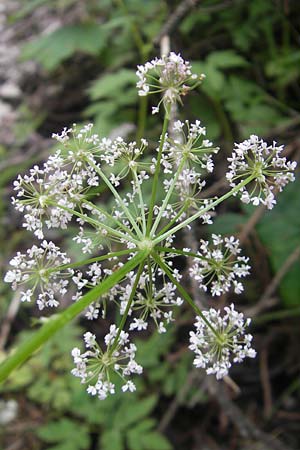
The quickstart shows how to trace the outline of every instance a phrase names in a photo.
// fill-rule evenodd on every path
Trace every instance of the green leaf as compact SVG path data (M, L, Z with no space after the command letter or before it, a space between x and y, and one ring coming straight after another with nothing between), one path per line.
M78 51L95 55L97 54L105 47L107 39L107 33L100 25L92 23L81 23L83 24L72 25L61 28L45 36L41 36L37 39L25 45L22 50L22 59L34 59L50 71L56 69L60 63Z
M155 421L151 419L146 419L133 428L132 428L126 433L126 437L130 450L169 450L172 448L166 438L158 432L153 429L155 425Z
M206 63L211 66L217 68L225 69L237 67L243 67L248 65L248 62L240 55L234 50L225 50L221 51L215 51L210 54L206 59Z
M168 440L162 435L158 432L154 431L152 431L141 436L141 441L143 446L142 448L146 450L170 450L173 448L172 447Z
M238 54L233 50L226 50L222 51L216 51L212 53L207 57L205 61L201 62L197 61L192 63L193 72L198 73L203 72L206 76L205 81L202 86L203 91L207 93L210 96L215 93L220 93L225 87L227 83L225 76L223 72L226 69L245 66L249 63L245 60L242 56Z
M115 73L107 74L94 81L88 91L92 100L97 100L104 97L108 97L111 98L117 96L121 91L123 94L126 98L126 93L125 88L128 89L128 85L136 87L135 86L137 79L135 71L127 69L122 69Z
M209 95L209 96L222 90L225 84L225 77L221 70L205 61L203 62L192 62L192 68L193 72L199 74L204 73L206 77L202 85L201 84L201 89Z
M160 356L166 353L174 341L174 328L168 331L168 333L162 334L155 333L146 340L136 340L137 350L137 359L142 366L146 369L156 367L161 365Z
M151 412L155 406L157 402L157 395L153 395L144 399L136 399L132 400L128 399L128 401L122 404L120 408L116 413L114 418L114 422L115 426L123 430L127 428L131 425L147 416Z
M104 431L102 435L101 436L101 447L99 447L99 450L122 450L124 449L124 445L122 436L119 430L115 429L109 429L105 431Z
M278 86L285 86L295 81L299 78L300 72L300 51L294 50L293 52L291 49L291 52L287 54L279 55L274 59L273 59L266 64L265 69L266 73L269 77L276 78Z
M55 450L85 450L89 447L90 443L89 434L86 426L82 425L77 422L64 418L60 420L55 422L51 422L41 427L37 430L37 434L41 439L47 443L52 444L60 444L48 449Z
M227 213L219 216L215 219L213 224L209 228L212 233L225 235L229 235L236 234L240 231L241 227L249 218L245 215L234 213Z

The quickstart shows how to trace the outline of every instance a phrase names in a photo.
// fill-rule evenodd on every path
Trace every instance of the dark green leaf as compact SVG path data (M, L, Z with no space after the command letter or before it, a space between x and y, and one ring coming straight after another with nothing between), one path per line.
M60 63L78 51L91 54L98 54L106 45L107 34L100 25L92 23L86 23L84 24L72 25L61 28L48 35L42 36L32 42L26 44L23 48L22 55L23 59L33 59L40 63L48 70L53 70L58 67Z

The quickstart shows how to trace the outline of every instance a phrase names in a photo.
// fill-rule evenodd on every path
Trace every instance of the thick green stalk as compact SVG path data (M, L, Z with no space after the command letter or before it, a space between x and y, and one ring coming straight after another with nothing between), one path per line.
M153 216L153 210L155 205L157 190L159 173L160 171L160 166L163 148L165 140L165 136L167 132L169 121L167 112L164 119L164 120L159 149L158 154L155 171L152 188L152 191L150 203L148 219L147 224L147 234L149 235L151 229Z
M32 338L23 342L12 355L7 358L0 366L0 382L4 381L12 371L23 363L50 338L54 334L73 319L93 302L102 295L123 279L126 274L135 268L140 263L147 258L148 252L145 250L140 252L131 259L118 270L104 280L98 285L93 288L75 303L70 306L64 311L48 319L48 321L36 332Z
M240 190L240 188L245 186L252 181L256 176L252 175L245 180L240 183L228 192L221 197L212 202L206 207L202 209L182 222L170 230L162 234L159 234L156 239L152 243L157 244L173 234L174 234L179 230L186 227L189 224L198 218L202 215L210 210L228 198L232 196Z
M176 286L178 291L182 296L194 310L202 319L215 335L217 337L218 337L218 333L206 318L203 314L202 312L194 302L190 296L172 274L170 269L169 268L163 261L157 253L153 252L151 254L153 258L163 271L168 277L172 283Z

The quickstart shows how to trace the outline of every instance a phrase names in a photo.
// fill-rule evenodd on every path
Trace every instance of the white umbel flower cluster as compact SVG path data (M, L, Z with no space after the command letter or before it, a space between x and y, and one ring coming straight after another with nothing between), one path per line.
M141 331L147 329L151 319L153 321L159 333L165 333L167 330L167 325L173 321L174 321L172 309L181 306L184 301L176 295L176 287L170 282L163 280L161 289L155 287L161 284L161 277L156 273L152 271L152 280L149 282L148 276L145 272L140 284L140 288L137 292L130 311L130 315L132 315L130 326L130 330ZM121 312L125 310L132 287L132 282L124 287L121 297ZM179 280L181 277L175 270L175 276L176 274Z
M189 348L195 353L194 365L198 368L202 368L206 370L207 374L214 374L218 380L227 375L232 363L240 363L247 357L253 358L257 355L255 351L251 346L252 336L249 334L245 334L245 329L250 323L250 319L244 320L243 314L236 311L232 303L229 307L225 307L223 318L220 311L212 308L207 311L203 311L203 317L197 316L195 324L196 332L190 331L190 344Z
M155 328L162 334L174 319L173 312L185 299L197 313L196 332L191 332L191 349L196 352L195 364L220 378L226 374L232 361L237 362L256 353L250 348L251 337L243 332L248 322L232 307L226 308L223 318L216 309L202 313L181 284L182 275L172 260L177 257L194 257L194 262L189 272L201 288L216 297L232 289L237 295L244 290L240 280L249 273L248 259L240 255L239 242L233 237L212 236L212 244L202 239L197 253L175 247L177 233L199 220L210 225L217 205L231 196L240 193L243 201L273 207L275 188L281 190L289 181L293 181L296 164L280 156L282 147L270 146L255 136L237 145L229 161L228 179L232 188L221 197L207 198L202 191L214 169L213 155L219 150L206 138L206 129L200 121L177 121L168 128L171 106L199 84L203 78L192 73L191 65L175 52L137 67L139 96L161 92L162 98L154 113L162 102L166 112L161 135L156 148L148 149L148 142L144 139L127 143L120 136L115 139L102 138L94 132L92 124L79 127L64 128L60 134L52 134L59 148L44 164L32 168L27 175L18 177L14 184L15 196L12 203L23 216L23 226L41 242L23 253L17 253L4 279L15 289L22 286L21 301L29 301L35 297L39 308L58 306L60 298L70 289L77 313L85 311L88 320L102 320L110 306L114 305L121 317L118 325L112 325L105 339L105 350L96 343L96 337L89 332L84 335L86 350L83 354L77 347L72 353L76 367L72 373L88 385L88 392L103 399L115 391L114 373L123 381L122 391L133 391L135 387L129 376L140 373L143 369L135 361L136 346L129 341L128 331L136 332ZM53 242L46 241L45 237L51 228L66 229L83 254L91 255L73 263Z
M128 333L119 330L115 325L111 325L109 333L104 338L106 350L102 351L96 341L96 336L88 331L84 336L86 351L82 354L79 348L75 347L72 351L75 367L72 371L73 375L80 378L83 384L88 384L87 391L91 396L98 396L99 400L104 400L110 394L115 394L115 384L113 381L115 373L123 381L122 392L128 391L132 392L136 390L135 384L128 378L133 374L141 374L143 370L141 366L135 362L136 345L129 342L129 337Z
M202 73L200 76L192 73L192 68L190 63L186 61L178 54L172 52L168 55L161 58L156 58L144 65L139 65L136 73L139 79L137 83L138 92L140 96L145 96L151 94L162 92L164 96L162 100L166 109L172 104L177 102L181 102L181 97L187 94L190 90L195 88L205 77ZM152 109L153 114L158 113L160 104Z
M289 161L281 155L284 146L277 146L275 141L271 146L255 135L251 135L249 139L239 144L235 144L235 148L231 157L228 158L229 163L229 170L226 176L232 187L233 187L253 174L254 179L252 183L240 188L239 192L241 199L244 203L252 203L256 205L262 204L266 205L268 209L272 209L276 202L274 191L277 190L282 191L284 186L295 179L293 172L296 168L297 164L296 162Z
M21 292L21 301L26 302L30 302L33 298L37 297L36 301L40 311L46 307L57 307L59 304L59 298L65 295L67 291L67 287L69 283L69 279L74 273L72 269L68 268L59 270L59 266L70 263L70 259L52 242L48 242L43 239L39 247L35 245L28 249L26 254L19 253L9 262L13 269L8 271L5 276L4 281L11 284L14 291L20 286L26 286L27 289Z
M200 249L197 253L198 257L194 259L194 264L189 270L190 275L199 283L199 287L205 291L210 290L212 296L219 296L224 293L229 291L232 286L235 293L240 294L243 290L243 285L238 279L249 274L250 267L248 263L249 258L242 256L237 256L240 252L239 241L232 236L223 238L219 235L212 234L212 246L208 241L200 240Z
M184 168L194 168L195 166L204 173L209 173L213 172L214 167L212 155L218 153L219 148L213 146L213 143L206 138L206 129L199 119L192 123L187 120L183 122L179 120L173 124L172 135L176 137L169 137L166 141L164 148L164 158L162 163L165 169L165 173L171 172L174 166L177 167L183 158L184 160Z

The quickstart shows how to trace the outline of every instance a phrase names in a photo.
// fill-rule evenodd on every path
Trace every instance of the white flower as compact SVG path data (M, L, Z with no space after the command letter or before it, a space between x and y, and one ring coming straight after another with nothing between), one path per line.
M206 369L207 374L215 374L217 379L220 379L227 375L232 363L237 363L241 362L247 357L254 358L256 354L255 350L251 348L252 335L245 333L245 329L250 323L250 319L244 320L243 314L235 311L233 303L229 307L224 307L225 312L222 318L220 312L212 308L208 311L203 311L203 317L197 316L195 325L196 331L190 331L190 344L189 348L195 353L194 364L196 367Z
M272 209L276 201L274 197L274 189L281 191L286 184L295 179L293 172L296 169L297 163L288 161L287 158L280 156L284 146L277 146L275 141L269 146L255 135L251 135L249 139L239 144L235 144L235 148L230 158L228 158L229 163L229 170L226 175L231 186L234 187L240 182L253 175L253 181L245 186L241 187L239 191L241 196L241 200L245 203L252 203L257 206L261 203L267 206L268 209Z
M163 280L163 285L161 289L157 289L155 286L162 282L158 272L152 271L152 287L148 280L143 277L141 277L139 288L132 303L130 314L138 314L139 318L133 317L128 330L134 330L139 331L146 330L148 326L147 320L152 319L160 333L166 331L165 325L173 321L172 312L170 309L175 306L180 306L183 302L181 298L176 297L176 287L170 282ZM132 284L134 283L134 279L132 276L130 283L121 288L121 293L120 298L122 302L121 311L124 314L132 289Z
M133 392L136 390L136 387L133 382L129 380L130 381L126 381L128 382L122 386L122 391L124 392L128 391Z
M211 247L208 241L200 240L200 249L197 253L198 257L194 259L194 264L189 270L190 274L198 283L200 288L206 291L209 286L212 296L219 296L229 291L232 286L237 294L242 292L243 288L242 284L236 280L239 278L244 277L249 274L250 267L248 263L249 258L241 256L237 256L240 252L239 241L232 236L223 238L219 235L212 235L213 243Z
M196 87L204 79L204 75L197 76L196 74L192 74L190 63L186 61L178 54L172 52L168 55L161 58L156 58L144 65L145 66L139 65L136 73L139 79L137 83L138 93L141 96L145 96L154 93L163 92L163 98L162 100L166 108L171 104L180 101L180 97L186 95L188 91ZM156 114L159 110L159 106L152 108L152 114Z
M96 336L89 332L84 334L85 345L88 350L82 354L78 348L74 348L71 353L74 360L75 367L71 372L73 375L80 378L82 383L88 383L87 392L93 396L97 395L100 400L104 400L110 394L115 394L115 385L110 380L113 373L117 374L124 383L122 386L122 392L128 391L133 392L136 388L134 384L130 379L125 379L134 374L142 374L142 368L135 360L136 346L129 342L128 333L120 332L114 324L110 328L110 333L104 337L107 346L106 351L102 351L96 341ZM116 336L120 335L116 342Z
M128 329L132 330L137 329L138 331L145 330L147 329L148 325L148 323L141 319L134 318L132 323L130 324L130 328Z
M65 268L60 269L59 267L71 262L64 252L63 254L60 250L54 243L43 240L39 246L34 245L24 254L19 253L10 261L10 265L15 268L7 272L4 281L12 284L12 289L16 290L18 286L25 286L29 288L21 293L21 300L24 302L30 302L33 296L37 293L37 303L40 309L47 307L57 307L59 304L58 298L63 297L66 293L69 282L68 278L72 277L73 273L72 269Z

